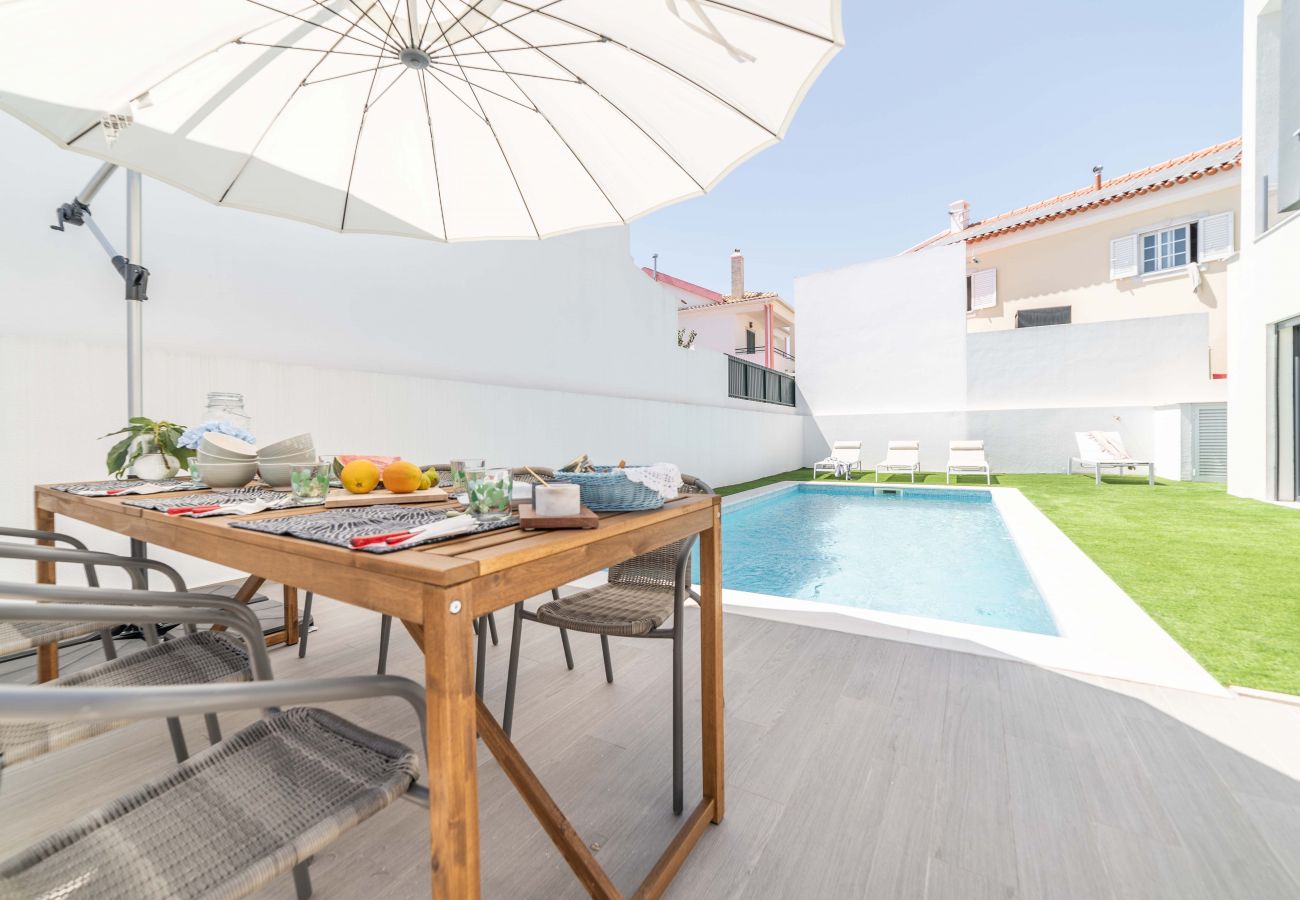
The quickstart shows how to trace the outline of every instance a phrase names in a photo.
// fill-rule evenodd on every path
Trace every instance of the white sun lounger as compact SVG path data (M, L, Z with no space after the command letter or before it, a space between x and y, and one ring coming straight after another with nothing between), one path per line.
M878 481L880 473L907 473L911 475L911 480L915 483L915 477L919 469L919 441L890 441L888 444L886 458L875 465L875 480Z
M961 440L950 442L950 453L945 474L945 483L949 483L949 476L967 474L985 474L987 484L991 484L991 474L990 467L984 452L984 442L980 440Z
M1122 474L1123 470L1138 467L1146 467L1149 486L1154 486L1155 475L1153 461L1132 458L1125 449L1120 434L1116 432L1090 431L1075 433L1079 456L1070 457L1067 464L1067 473L1072 474L1076 464L1082 469L1086 470L1090 468L1094 471L1096 483L1100 486L1103 469L1109 468L1117 470Z
M833 446L831 456L814 464L813 471L814 480L819 472L830 472L837 476L843 474L846 479L850 476L852 471L862 471L861 454L861 441L836 441Z

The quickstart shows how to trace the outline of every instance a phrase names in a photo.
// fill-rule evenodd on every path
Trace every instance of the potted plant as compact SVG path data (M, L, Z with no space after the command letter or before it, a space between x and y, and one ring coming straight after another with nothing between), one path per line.
M145 417L135 417L128 420L128 426L104 436L126 435L108 451L106 462L109 472L116 477L124 477L129 469L133 469L135 477L153 481L171 478L183 467L188 467L189 460L195 455L195 450L178 446L178 441L185 430L184 426L165 421L155 421Z

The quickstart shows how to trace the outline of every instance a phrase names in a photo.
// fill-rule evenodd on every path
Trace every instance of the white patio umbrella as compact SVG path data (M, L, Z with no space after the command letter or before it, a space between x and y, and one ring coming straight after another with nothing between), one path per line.
M202 0L11 0L0 4L0 106L62 146L163 181L218 204L291 218L337 230L452 240L542 238L585 228L618 224L710 189L737 164L784 136L803 94L843 43L837 0ZM130 282L140 261L137 177L128 254L118 264ZM132 327L134 376L138 379L139 302ZM77 200L85 204L112 170L102 170ZM76 203L64 207L64 218L80 225Z

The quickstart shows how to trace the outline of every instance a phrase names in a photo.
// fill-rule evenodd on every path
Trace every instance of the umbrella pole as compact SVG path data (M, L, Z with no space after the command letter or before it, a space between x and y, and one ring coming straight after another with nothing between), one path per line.
M124 283L124 294L127 304L128 417L141 416L143 408L143 369L142 365L143 331L143 301L147 299L148 271L139 263L142 256L142 177L139 172L127 170L127 246L125 255L117 254L111 243L92 219L89 204L117 168L114 163L104 163L81 192L69 203L63 204L56 209L56 224L50 228L63 232L66 225L87 226L108 255Z
M124 272L127 282L126 296L127 310L127 353L128 417L143 416L143 313L144 289L134 290L131 278ZM126 259L138 271L142 269L142 176L138 171L128 170L126 174L127 196L127 226Z

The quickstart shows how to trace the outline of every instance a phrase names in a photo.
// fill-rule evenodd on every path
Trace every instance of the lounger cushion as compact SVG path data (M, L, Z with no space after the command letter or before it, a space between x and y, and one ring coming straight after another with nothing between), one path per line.
M950 442L950 451L959 451L957 450L971 451L975 450L982 451L984 448L984 441L980 440L960 440Z
M887 447L888 450L919 450L919 441L889 441Z
M167 775L113 801L0 864L0 897L91 897L101 900L242 897L286 872L406 792L418 773L416 754L409 748L371 733L320 709L296 708L254 723L221 743L198 754Z

